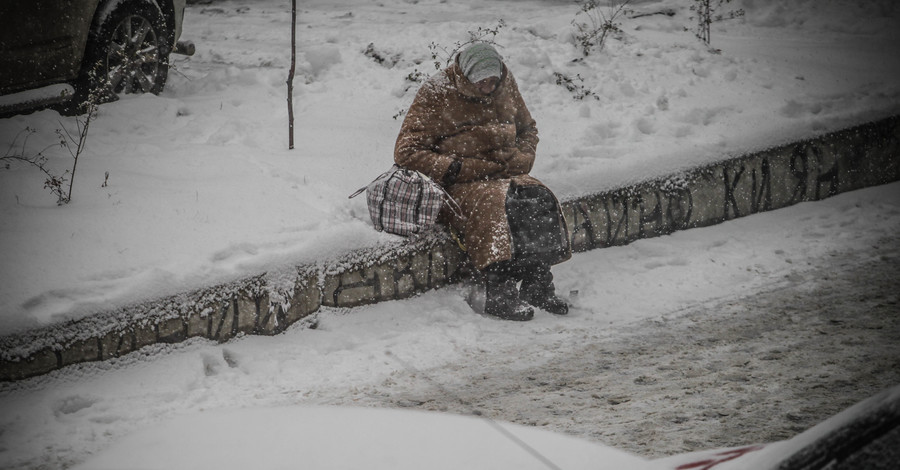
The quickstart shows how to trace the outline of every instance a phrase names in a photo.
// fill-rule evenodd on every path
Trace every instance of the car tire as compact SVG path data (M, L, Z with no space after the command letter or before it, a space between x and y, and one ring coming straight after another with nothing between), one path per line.
M158 5L153 0L124 0L96 18L88 39L81 72L75 87L75 93L66 110L68 114L83 114L91 104L98 104L117 100L120 95L132 93L148 93L159 94L164 88L168 73L168 61L171 47L166 40L169 36L164 16Z

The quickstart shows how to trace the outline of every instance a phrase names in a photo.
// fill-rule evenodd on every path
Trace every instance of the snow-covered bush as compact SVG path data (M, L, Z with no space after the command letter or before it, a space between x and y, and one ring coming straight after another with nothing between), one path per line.
M629 12L626 8L630 0L608 0L606 9L601 7L598 0L581 0L581 8L572 22L579 32L574 36L585 58L595 49L602 50L606 39L611 35L622 35L621 23L617 21L623 15Z
M693 31L697 38L709 45L711 40L710 31L710 27L712 23L744 16L744 10L741 9L720 13L723 4L732 2L730 0L692 0L693 4L690 6L690 10L696 14L689 19L696 20L696 29Z
M599 97L583 85L584 80L580 75L576 75L574 78L562 73L554 72L553 74L556 78L556 84L565 88L572 93L574 99L579 100L583 100L591 95L595 99L599 100Z
M71 200L75 174L79 158L84 152L90 125L96 114L97 108L96 100L94 99L85 104L86 110L85 115L74 117L76 129L72 132L60 121L60 128L55 130L58 140L58 144L52 145L34 153L30 153L28 149L28 139L37 130L27 127L17 134L0 160L4 163L3 168L9 170L14 162L31 166L42 172L46 178L44 184L44 188L49 190L57 199L57 205L67 205ZM67 150L72 159L72 165L61 174L55 171L49 163L49 157L44 153L57 145ZM21 139L21 145L17 144Z

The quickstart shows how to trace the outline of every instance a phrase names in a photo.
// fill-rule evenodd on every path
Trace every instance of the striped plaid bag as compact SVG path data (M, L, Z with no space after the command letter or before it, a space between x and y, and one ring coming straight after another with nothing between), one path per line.
M360 189L348 197L352 198L365 191L369 213L376 230L404 236L424 233L434 228L437 224L437 218L444 204L448 204L455 213L458 209L458 205L442 187L427 176L419 172L403 168L395 164L389 170L378 177L367 186Z

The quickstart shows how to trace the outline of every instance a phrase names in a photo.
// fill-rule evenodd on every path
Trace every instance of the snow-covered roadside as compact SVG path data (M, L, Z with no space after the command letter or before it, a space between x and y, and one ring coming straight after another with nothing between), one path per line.
M301 1L298 74L295 96L297 150L288 151L284 81L289 63L289 13L283 1L244 2L227 0L187 8L184 37L198 44L195 57L176 57L167 89L161 96L134 97L103 106L91 129L87 152L79 163L72 204L58 208L34 168L18 167L0 171L0 332L7 334L138 301L156 298L378 244L389 237L372 231L362 199L347 201L346 196L389 166L399 121L391 118L410 104L416 85L403 77L432 71L429 43L451 46L466 39L466 32L507 23L497 38L543 136L534 173L564 198L619 186L730 155L900 112L900 62L895 59L900 30L896 3L888 0L868 2L744 0L731 3L748 11L745 19L715 25L712 44L723 52L713 55L682 28L690 25L688 2L633 0L636 13L675 9L675 17L656 15L623 20L624 37L582 61L571 37L577 5L567 0L480 1L404 0ZM65 151L52 147L59 126L74 124L49 111L0 120L0 146L22 145L14 136L27 127L35 130L25 152L48 148L51 166L62 174L68 163ZM592 94L580 102L558 84L554 73L565 74ZM389 61L381 65L364 53L370 46Z
M373 305L348 311L322 310L316 330L294 327L275 337L243 337L222 345L196 339L179 345L157 345L112 361L82 364L11 384L0 384L0 468L64 467L82 460L120 438L162 420L212 410L275 406L328 405L411 407L465 413L475 407L494 419L544 427L651 456L785 437L900 379L896 366L898 334L897 260L900 255L900 182L668 236L581 254L555 269L557 287L563 292L578 291L575 310L566 318L539 313L531 323L502 322L472 314L457 287L426 293L410 300Z
M815 261L810 270L791 273L783 279L735 296L700 302L677 311L657 310L659 314L624 325L568 331L555 342L532 348L522 345L483 352L497 357L480 361L476 353L457 363L424 371L405 369L394 374L380 386L332 399L327 403L430 410L466 414L476 409L496 420L527 424L584 438L648 457L659 457L684 452L767 443L788 439L859 401L886 388L900 384L900 294L900 239L880 239L875 259L866 259L865 252L835 252ZM433 386L422 391L422 381Z

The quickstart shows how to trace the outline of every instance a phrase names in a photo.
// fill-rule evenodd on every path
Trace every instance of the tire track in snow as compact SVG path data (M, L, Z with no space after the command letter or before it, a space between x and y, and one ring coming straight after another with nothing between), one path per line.
M660 457L683 452L788 439L858 401L900 381L900 238L883 239L872 257L856 252L834 254L809 271L793 273L777 286L742 297L716 301L602 333L586 331L581 345L549 344L539 350L526 346L518 351L493 352L490 358L473 352L465 363L426 371L408 370L361 400L367 404L472 414L473 409L492 419L542 427L596 441L649 457ZM443 387L428 386L434 380Z

